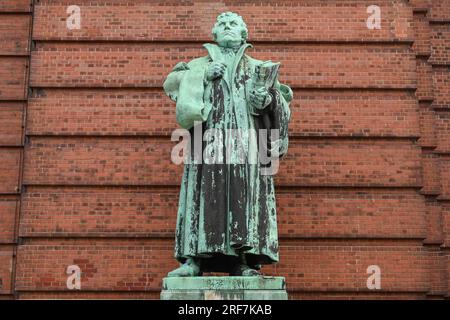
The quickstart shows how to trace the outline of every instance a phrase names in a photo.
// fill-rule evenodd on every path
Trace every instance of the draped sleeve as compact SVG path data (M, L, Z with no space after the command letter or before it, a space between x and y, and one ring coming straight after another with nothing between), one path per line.
M201 122L206 121L211 108L204 103L205 77L206 63L204 58L199 58L187 63L181 62L176 65L167 77L163 85L164 91L172 100L176 102L176 119L181 128L188 129L192 128L197 121Z

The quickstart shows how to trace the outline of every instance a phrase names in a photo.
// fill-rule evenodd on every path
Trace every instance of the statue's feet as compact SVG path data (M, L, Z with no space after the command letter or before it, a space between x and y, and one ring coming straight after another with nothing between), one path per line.
M183 264L178 268L168 273L167 277L189 277L202 275L201 274L200 266L192 259L187 259L185 263Z
M230 274L230 275L235 276L260 276L261 274L258 270L250 268L248 265L242 264L240 264L235 267L235 268Z

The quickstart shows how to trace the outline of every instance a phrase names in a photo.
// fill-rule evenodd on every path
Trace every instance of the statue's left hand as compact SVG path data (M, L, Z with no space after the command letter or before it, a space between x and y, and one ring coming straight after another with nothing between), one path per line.
M254 90L250 92L250 101L253 107L257 109L263 109L271 103L272 98L268 91L265 87L261 87L260 89Z

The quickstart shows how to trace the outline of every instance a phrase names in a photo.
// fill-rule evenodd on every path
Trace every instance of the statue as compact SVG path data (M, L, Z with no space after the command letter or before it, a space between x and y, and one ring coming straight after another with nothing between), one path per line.
M279 158L288 151L288 123L290 119L289 103L293 98L292 90L286 85L279 83L277 75L279 64L255 59L245 54L245 50L253 45L247 43L248 29L241 16L230 11L219 15L212 31L213 38L217 44L204 44L208 55L185 62L177 63L164 82L164 91L176 104L176 121L193 136L199 128L206 137L201 138L203 148L208 142L214 146L210 149L214 159L222 159L225 148L228 161L208 163L195 161L192 151L189 156L192 161L185 163L181 186L176 229L175 258L181 263L180 267L168 273L168 277L187 277L200 276L205 272L224 272L234 276L258 276L262 265L279 262L279 255L274 184L272 174L262 174L267 165L249 160L251 156L264 151L272 157ZM268 132L267 144L259 135L262 131ZM208 130L218 133L206 135ZM240 134L229 134L233 129Z

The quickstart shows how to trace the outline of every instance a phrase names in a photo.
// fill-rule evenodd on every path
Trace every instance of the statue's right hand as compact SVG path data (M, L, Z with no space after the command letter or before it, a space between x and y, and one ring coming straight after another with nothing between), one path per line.
M226 65L224 63L218 62L212 62L209 66L206 73L207 80L211 81L222 77L224 74L226 69Z

